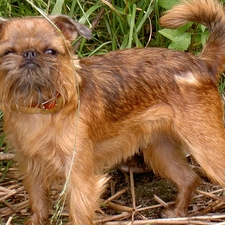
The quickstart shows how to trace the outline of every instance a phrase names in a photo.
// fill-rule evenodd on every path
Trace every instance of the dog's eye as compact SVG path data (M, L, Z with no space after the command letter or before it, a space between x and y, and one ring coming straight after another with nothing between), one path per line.
M53 55L57 55L57 51L53 49L47 49L45 52L45 54Z
M5 51L3 55L5 56L10 54L14 54L14 51L12 50L9 50Z

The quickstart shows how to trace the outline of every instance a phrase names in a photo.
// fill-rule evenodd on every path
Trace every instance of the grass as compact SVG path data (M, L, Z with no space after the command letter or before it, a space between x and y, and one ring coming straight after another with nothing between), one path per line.
M64 14L68 15L81 23L91 27L92 21L96 19L103 10L102 16L99 19L97 24L93 29L93 37L92 41L86 42L84 39L78 50L78 54L80 57L106 53L114 50L135 47L144 47L148 46L167 47L184 51L189 50L193 52L198 52L205 43L208 36L208 31L202 25L196 26L190 23L187 25L177 30L163 29L159 26L159 18L164 11L170 8L179 1L177 0L113 0L109 1L105 0L95 0L91 1L77 0L28 0L24 1L14 0L0 0L0 16L7 18L27 16L36 16L40 15L39 11L32 7L31 2L37 7L47 14Z

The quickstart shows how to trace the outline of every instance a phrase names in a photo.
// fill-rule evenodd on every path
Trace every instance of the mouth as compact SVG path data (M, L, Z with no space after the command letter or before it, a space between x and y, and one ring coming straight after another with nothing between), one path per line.
M40 68L40 65L33 60L26 60L20 65L20 69L21 68L32 70L39 68Z

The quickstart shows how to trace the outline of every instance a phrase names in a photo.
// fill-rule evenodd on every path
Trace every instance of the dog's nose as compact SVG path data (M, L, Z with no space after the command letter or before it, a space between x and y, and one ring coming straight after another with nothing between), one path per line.
M35 51L31 50L27 51L23 53L23 57L27 59L32 59L36 58L37 54Z

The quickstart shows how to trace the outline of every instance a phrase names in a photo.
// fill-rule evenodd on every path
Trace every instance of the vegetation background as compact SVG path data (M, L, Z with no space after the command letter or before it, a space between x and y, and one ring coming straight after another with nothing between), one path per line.
M78 50L79 57L90 56L96 54L106 53L114 50L135 47L145 47L149 46L164 47L197 53L205 43L208 36L208 30L203 26L190 23L176 30L162 29L159 24L159 18L164 11L171 8L175 4L177 4L178 0L89 0L26 0L22 1L18 0L0 0L0 17L9 18L27 16L39 16L40 12L33 8L32 3L47 14L66 14L83 24L93 29L93 37L92 41L87 42L83 40Z
M34 5L45 14L64 14L68 15L77 21L89 27L93 30L93 38L89 41L79 38L78 43L77 54L81 57L89 57L93 55L101 54L120 49L124 49L134 47L163 47L183 51L187 51L196 54L201 50L205 43L210 32L202 25L190 23L176 30L160 28L159 19L164 11L170 9L173 5L177 4L178 0L32 0L23 0L0 0L0 17L9 18L29 16L40 16L40 11L32 5ZM14 161L0 161L0 182L4 180L5 175ZM6 153L9 147L4 142L4 134L2 131L2 121L3 115L0 111L0 149ZM223 76L219 88L222 96L225 84ZM224 4L225 0L221 0ZM163 58L158 60L164 60Z

